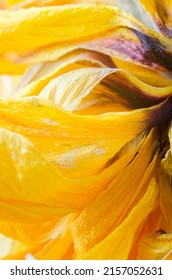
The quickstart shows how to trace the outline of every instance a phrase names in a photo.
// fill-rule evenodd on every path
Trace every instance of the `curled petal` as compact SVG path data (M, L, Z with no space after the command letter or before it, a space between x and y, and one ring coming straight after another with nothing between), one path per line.
M167 87L172 85L171 76L171 74L167 72L158 71L153 69L148 68L142 65L137 65L137 64L125 61L119 60L117 58L113 58L113 60L117 68L124 70L125 70L136 77L140 80L147 84L157 87Z
M114 109L115 107L115 103L119 104L127 108L132 108L147 107L153 105L162 101L172 93L172 87L167 87L163 88L153 87L142 82L133 76L129 73L120 69L104 68L82 68L80 69L74 70L60 76L50 82L42 91L39 96L43 98L47 98L60 105L67 110L72 111L78 110L78 106L82 108L96 103L106 101L104 102L114 103ZM101 83L96 89L96 87L101 81ZM88 105L82 103L88 103ZM73 89L71 92L71 88Z
M38 95L42 89L46 86L49 81L58 76L75 69L79 69L83 67L89 66L100 67L109 67L114 68L114 64L108 56L94 52L84 51L75 51L77 52L72 52L58 60L51 62L44 63L32 66L27 70L20 83L18 87L19 91L17 92L17 96L29 96Z

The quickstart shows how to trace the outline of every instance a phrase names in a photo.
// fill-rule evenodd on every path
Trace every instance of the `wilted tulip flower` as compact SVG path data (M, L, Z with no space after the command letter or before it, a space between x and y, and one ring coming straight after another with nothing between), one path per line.
M110 0L16 0L12 1L0 1L0 170L0 259L26 259L29 253L33 258L42 260L87 259L172 259L172 127L171 123L172 117L172 19L171 15L172 1L140 1L145 9L143 16L148 12L151 25L147 26L134 17L121 9L125 1L121 1L120 9L117 2ZM136 1L138 12L142 6Z

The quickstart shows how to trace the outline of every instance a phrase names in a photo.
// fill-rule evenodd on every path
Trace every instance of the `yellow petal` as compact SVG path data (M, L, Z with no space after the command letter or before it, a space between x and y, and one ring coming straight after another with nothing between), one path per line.
M77 110L87 107L87 104L94 104L99 102L103 108L108 103L118 103L119 110L125 111L123 107L131 108L146 107L158 103L167 97L171 92L171 87L163 87L161 88L148 85L142 82L129 73L120 69L108 68L92 68L82 69L85 63L91 63L103 67L112 65L111 61L107 59L107 57L96 53L88 52L78 52L62 58L58 61L46 63L32 67L29 71L27 71L19 87L21 88L16 96L23 96L38 95L41 91L41 96L52 100L66 109L71 110L77 108L82 99L90 93L93 88L92 96L89 96L88 100L84 100L84 105L82 104ZM109 110L114 112L116 104L113 106L107 106L107 109L103 111L105 112ZM102 85L96 88L94 87L102 80ZM93 107L92 112L97 111L97 107ZM77 64L82 61L82 66ZM70 87L76 90L71 91ZM73 101L73 105L68 103ZM59 77L53 80L52 79L58 76ZM74 81L77 79L77 83ZM74 71L70 70L77 69ZM66 71L67 73L63 75ZM75 80L73 78L75 75Z
M162 225L161 221L162 217L162 213L160 208L159 205L159 201L157 201L157 206L154 211L153 211L148 215L146 219L143 223L139 230L136 232L132 247L130 251L130 253L128 259L132 260L136 260L137 259L138 251L138 244L143 235L152 233L159 230L162 227L159 225ZM157 188L159 188L159 185L156 179ZM156 167L155 168L156 170Z
M29 96L38 95L44 88L47 84L50 81L54 78L65 73L75 69L79 69L85 66L106 67L113 67L114 65L110 58L104 55L95 52L81 51L72 52L58 60L51 62L40 64L30 67L23 77L21 82L19 85L19 89L21 88L17 94L17 96Z
M142 4L150 14L152 17L152 18L161 32L166 36L171 38L172 36L172 21L171 19L172 15L171 11L172 7L172 1L170 0L162 0L164 1L152 0L148 1L140 0L140 1Z
M36 50L27 52L22 54L17 61L19 63L23 63L27 64L38 63L49 60L51 61L57 59L66 54L70 51L80 49L80 48L99 52L108 55L113 58L123 61L127 62L131 62L137 65L141 65L148 68L153 69L164 71L171 71L172 51L171 46L171 42L163 36L148 29L144 26L141 25L127 15L123 16L120 12L117 15L118 22L114 28L110 31L105 32L102 34L97 34L93 39L91 35L89 38L83 38L82 41L78 39L78 40L71 39L70 43L62 41L58 43L38 48Z
M107 68L89 68L83 68L71 71L65 74L59 76L51 81L42 91L39 96L43 98L47 98L60 105L65 109L71 111L78 110L78 105L80 109L84 106L82 101L88 102L88 106L96 103L97 102L105 101L113 104L117 103L123 106L128 108L132 108L147 107L155 104L166 98L172 92L172 87L161 88L155 87L150 86L140 81L133 76L129 73L125 71L119 69ZM88 101L86 97L89 95L92 95L92 101L90 96ZM96 86L101 82L100 86L96 89ZM71 88L73 89L71 92ZM100 89L101 84L102 86Z
M99 171L106 163L110 159L122 148L125 143L130 141L140 133L154 126L166 123L170 119L171 103L171 99L159 105L146 109L135 110L131 112L116 113L112 113L96 116L83 116L70 113L62 110L56 105L47 100L42 100L33 96L33 98L26 98L19 100L15 99L10 101L6 100L0 102L0 125L15 132L20 133L30 139L44 156L50 161L56 164L66 176L84 177Z
M110 68L92 68L88 67L90 68L85 68L72 71L60 76L49 83L42 91L39 96L43 98L49 99L60 105L65 109L70 111L74 111L80 104L85 97L90 94L93 89L105 76L114 72L114 70ZM71 92L71 88L73 89Z
M0 76L1 74L16 75L23 74L26 68L26 65L19 64L6 59L2 56L0 56Z
M34 56L40 56L39 61L45 61L48 56L48 60L52 60L52 56L57 58L60 57L60 53L67 54L70 40L70 49L73 50L80 48L88 49L104 53L122 60L132 61L138 64L142 64L151 68L161 70L171 70L172 51L170 45L170 40L165 40L164 36L158 34L147 28L132 17L124 13L114 6L106 5L82 4L84 5L67 5L55 7L37 8L23 9L11 12L3 11L0 14L0 26L3 31L0 35L0 53L17 52L27 59L22 61L35 62ZM8 42L8 37L14 44L6 44L3 42ZM22 52L31 50L30 55ZM42 51L38 49L35 55L35 49L43 47ZM68 26L62 24L67 20ZM58 45L51 46L51 44L58 44ZM97 24L93 24L96 20ZM70 31L67 27L70 26ZM8 19L10 16L10 22Z
M42 232L38 232L38 238L45 240L47 234L51 233L51 228L56 226L55 221L60 217L79 210L88 204L99 192L105 188L118 172L124 168L133 158L137 152L137 147L126 154L109 163L106 169L96 175L85 178L75 179L71 179L64 177L56 166L51 164L44 159L27 139L17 134L0 128L1 142L0 156L4 160L0 162L1 173L0 180L1 201L0 199L1 217L1 222L12 222L11 229L4 225L4 233L23 241L24 237L28 242L33 240L33 236L37 225L42 222ZM26 229L33 231L25 238ZM80 198L78 201L78 195Z
M85 37L107 31L119 25L122 17L126 13L121 12L116 8L112 6L88 4L86 5L70 5L54 7L39 8L21 9L17 11L0 11L0 29L4 31L0 31L0 53L11 51L23 51L40 47L48 44L84 38ZM130 26L134 25L135 20L133 19L133 24L131 21ZM122 19L124 22L129 20ZM66 20L68 24L66 25ZM10 38L10 41L7 39Z
M167 87L172 85L171 76L170 78L171 75L166 72L165 73L160 71L158 71L151 69L148 68L143 65L139 65L129 62L120 60L116 58L113 58L113 60L117 68L120 68L127 71L131 73L135 76L140 80L147 84L157 87Z
M70 248L72 246L73 242L69 228L70 223L72 222L76 215L75 214L68 217L67 218L67 222L65 226L64 228L63 226L63 231L61 230L62 231L61 235L51 240L39 251L33 256L37 259L45 260L62 259L63 257L67 252Z
M172 230L172 215L171 217L172 209L172 191L171 187L172 169L172 158L171 151L168 151L168 152L165 157L161 162L160 177L160 187L161 185L160 192L160 198L161 208L167 223L166 227L164 228L167 232L171 232Z
M98 195L92 203L90 203L73 223L71 227L75 248L79 259L85 253L108 235L113 229L118 227L126 218L127 214L131 212L133 208L139 201L146 190L156 162L156 157L152 163L151 162L154 151L152 148L156 135L150 135L146 140L142 147L133 161L118 174L111 183L108 188Z
M110 5L114 5L114 1L112 0L24 0L26 1L18 0L7 0L2 2L7 2L6 4L6 8L9 8L10 10L14 10L22 8L26 8L36 6L36 7L47 6L63 5L68 4L78 4L87 3L85 4L92 3L97 3L95 4L101 3L105 5L106 4Z
M71 235L69 230L65 233L63 233L63 234L60 238L53 240L49 243L41 250L34 255L36 259L47 260L58 260L62 259L65 254L71 245L72 244L72 240Z
M33 245L38 244L42 242L49 241L55 233L57 229L62 222L58 219L50 221L45 221L35 223L30 221L29 223L21 223L20 218L19 221L12 221L8 222L2 221L4 219L0 220L0 225L1 227L0 232L6 236L11 238L15 240L19 240L21 242L26 244Z
M53 166L42 158L29 141L19 135L12 133L9 131L1 129L1 138L0 136L1 146L0 152L1 158L5 159L1 163L1 174L0 179L1 199L0 203L1 213L1 221L10 221L20 223L31 223L39 221L40 217L42 221L53 220L57 218L58 207L53 197L51 197L53 190L53 187L56 194L56 190L58 184L61 194L57 195L57 199L63 199L62 195L64 186L60 188L60 177ZM60 215L64 215L67 209L62 210ZM53 178L53 172L56 177L56 183ZM46 188L49 193L45 194ZM63 184L65 179L62 178ZM43 179L43 175L45 176L45 180ZM52 203L48 200L52 200Z
M161 234L155 233L156 234L151 234L143 236L140 241L139 244L137 259L143 259L149 260L147 259L154 260L160 260L166 258L168 258L168 256L166 257L168 254L172 249L172 234L164 234L166 233ZM170 260L170 255L169 257Z
M106 259L127 259L131 249L135 233L141 224L151 211L153 211L157 204L158 188L157 188L155 180L152 179L145 193L138 203L131 211L124 221L114 230L102 241L92 248L82 259L101 259L99 260Z
M99 171L106 163L110 159L120 150L125 143L131 140L141 132L150 127L152 119L149 119L149 114L153 114L153 122L155 113L152 111L156 111L159 116L159 107L153 109L140 110L136 110L130 113L114 113L96 116L86 116L76 115L62 110L56 105L45 100L35 98L25 98L22 100L5 101L0 103L0 123L1 127L7 128L23 135L30 139L44 156L50 161L56 164L66 176L74 176L76 177L87 176ZM161 123L166 120L159 117L156 121ZM164 111L167 105L165 102L162 106ZM128 123L127 128L125 123Z

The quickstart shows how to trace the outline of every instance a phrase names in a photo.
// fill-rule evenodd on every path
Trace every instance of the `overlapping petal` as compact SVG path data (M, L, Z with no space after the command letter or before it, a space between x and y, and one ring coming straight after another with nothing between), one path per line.
M171 259L172 202L171 183L171 152L172 86L171 73L172 51L170 35L171 29L170 14L167 10L167 0L160 4L156 1L150 1L143 4L152 15L163 34L159 34L145 26L133 17L115 7L111 0L63 0L30 0L20 1L0 1L0 51L0 73L15 76L1 76L0 81L0 206L1 213L0 224L0 245L3 250L0 257L4 259L23 259L28 258L47 259Z
M113 179L115 175L125 167L133 158L137 152L138 147L115 161L107 165L107 167L97 174L90 176L86 178L82 178L82 168L78 173L79 178L71 179L63 175L60 168L59 169L44 159L27 139L15 133L13 133L7 130L1 129L1 157L3 160L1 163L1 211L1 220L6 221L24 224L29 224L41 221L53 221L53 227L55 219L70 213L75 212L85 206L90 201L102 190L107 187L109 182ZM49 227L48 223L42 226L42 235L43 233L43 227ZM77 194L81 196L79 200ZM69 157L68 161L72 160Z
M77 39L81 39L85 37L109 31L115 27L117 27L123 22L130 25L127 27L133 27L139 25L139 22L135 21L134 18L132 20L124 18L125 14L117 8L112 6L96 5L91 5L69 5L65 6L40 8L21 9L12 13L7 11L0 11L0 26L2 31L0 33L0 51L1 53L10 51L19 52L44 46L48 44L57 43ZM12 44L5 44L9 36L12 40ZM67 19L68 25L64 24ZM97 24L94 23L96 19ZM10 21L8 20L10 15Z
M125 168L125 172L123 171L119 173L113 180L107 189L102 192L93 202L89 204L74 222L72 226L72 230L76 252L79 257L83 256L86 252L107 236L115 228L116 228L126 219L127 213L131 212L131 210L136 203L136 201L138 202L146 190L150 179L151 174L157 160L155 160L151 163L152 158L155 151L152 149L153 139L154 138L151 134L147 139L140 150L137 155L129 165ZM144 157L144 162L141 169L139 167L141 163ZM146 153L149 149L150 153ZM114 258L118 259L118 255Z
M156 184L154 180L152 180L149 185L146 192L142 198L124 221L106 237L103 241L99 243L88 252L84 257L84 259L127 259L131 250L135 232L136 232L141 224L150 212L154 210L156 203L158 191ZM144 211L141 210L144 209Z
M61 75L54 79L41 91L40 96L44 98L47 98L60 105L67 110L72 111L76 111L81 108L88 107L99 102L103 103L113 103L112 110L118 107L117 104L121 105L120 109L121 111L133 108L146 107L159 103L167 98L172 92L172 86L160 88L151 86L144 83L127 72L120 69L104 68L92 68L88 67L74 70ZM72 92L70 88L74 88ZM72 79L74 75L75 80Z
M1 12L1 17L0 26L3 31L0 35L1 42L0 47L0 52L17 52L19 53L32 49L32 53L26 55L26 61L34 61L34 55L38 61L37 55L41 56L40 60L48 58L52 60L52 56L57 58L62 51L66 54L70 40L70 49L75 49L82 48L99 51L122 60L127 60L139 64L160 70L171 70L171 52L170 41L166 40L163 36L154 32L147 28L132 17L119 10L118 8L112 6L96 5L81 5L83 6L66 5L68 6L50 7L38 9L33 8L24 10L20 10L12 12L10 23L8 20L9 11ZM14 44L4 44L9 36ZM59 45L47 47L45 45L56 43ZM68 26L62 24L67 18ZM35 49L45 47L45 49L39 50L35 53ZM93 24L96 19L97 25ZM46 24L47 27L42 27ZM68 27L70 24L70 31Z

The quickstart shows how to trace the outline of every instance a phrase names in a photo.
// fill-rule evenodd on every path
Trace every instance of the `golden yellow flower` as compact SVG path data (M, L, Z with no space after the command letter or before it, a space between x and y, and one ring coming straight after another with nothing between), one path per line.
M17 0L13 1L0 1L0 142L0 255L1 259L25 259L29 253L36 259L46 260L55 259L172 259L172 156L171 152L172 140L172 81L171 77L172 63L171 18L168 5L172 5L172 1L140 1L150 14L162 34L146 26L130 15L118 8L112 0Z

